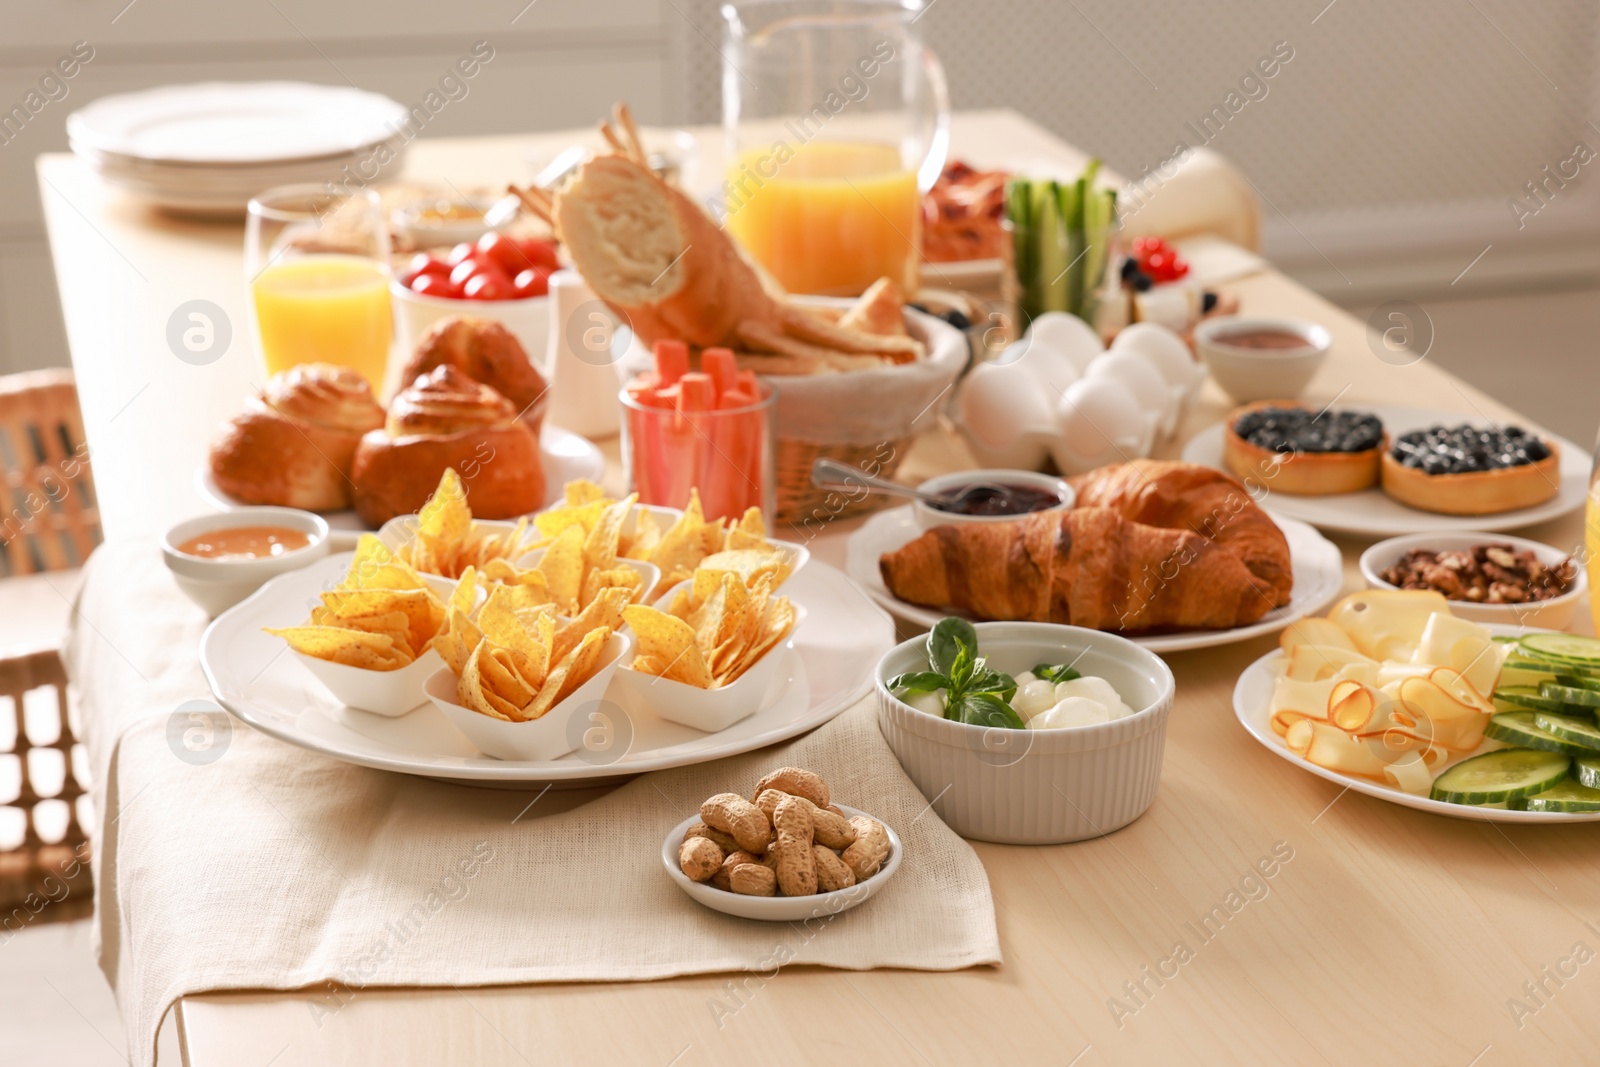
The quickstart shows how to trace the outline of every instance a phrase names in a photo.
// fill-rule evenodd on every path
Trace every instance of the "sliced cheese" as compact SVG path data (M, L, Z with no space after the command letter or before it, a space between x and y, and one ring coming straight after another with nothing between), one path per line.
M1285 673L1287 677L1299 680L1315 680L1330 677L1355 677L1359 681L1378 670L1379 663L1352 648L1334 645L1300 644L1288 650ZM1354 670L1350 668L1367 668L1367 670Z
M1420 642L1429 617L1437 611L1449 615L1448 601L1438 592L1417 590L1368 590L1347 597L1333 608L1328 618L1344 632L1359 651L1375 659L1409 661Z
M1459 673L1478 693L1486 696L1493 691L1509 646L1493 641L1489 630L1481 625L1443 613L1435 613L1428 618L1412 659L1413 663L1448 667Z

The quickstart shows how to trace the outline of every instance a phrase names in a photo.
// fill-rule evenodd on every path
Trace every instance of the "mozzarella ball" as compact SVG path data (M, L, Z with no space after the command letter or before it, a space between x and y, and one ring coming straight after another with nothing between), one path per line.
M1051 708L1029 720L1028 727L1034 729L1051 729L1089 726L1109 721L1110 716L1105 706L1094 700L1082 697L1070 697L1057 703Z
M945 691L941 689L930 692L909 693L903 698L904 702L919 711L938 717L943 718L945 713Z
M1023 684L1019 680L1019 688L1011 702L1012 709L1025 720L1041 712L1049 710L1056 702L1054 692L1055 688L1050 682L1042 680L1033 680Z

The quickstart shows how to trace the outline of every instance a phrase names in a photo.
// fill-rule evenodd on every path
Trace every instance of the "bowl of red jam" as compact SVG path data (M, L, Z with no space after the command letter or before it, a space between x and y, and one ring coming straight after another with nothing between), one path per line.
M1069 508L1075 501L1074 491L1065 481L1057 477L1030 471L1010 469L979 469L952 473L924 481L916 488L923 493L941 498L937 503L920 500L913 501L913 515L920 529L925 531L941 525L1014 521L1032 513Z

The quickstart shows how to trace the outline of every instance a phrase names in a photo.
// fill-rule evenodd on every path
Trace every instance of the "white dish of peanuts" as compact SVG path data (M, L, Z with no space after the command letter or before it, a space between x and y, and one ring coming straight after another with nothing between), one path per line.
M826 782L814 772L785 766L763 776L748 797L726 792L706 799L699 812L676 826L663 841L662 862L669 875L690 897L715 910L743 918L771 921L791 921L840 913L873 897L899 868L903 846L894 831L865 812L833 803Z

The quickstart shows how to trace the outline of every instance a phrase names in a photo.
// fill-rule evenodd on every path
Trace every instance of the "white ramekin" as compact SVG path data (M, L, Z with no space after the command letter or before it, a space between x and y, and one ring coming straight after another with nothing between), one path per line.
M1196 350L1221 388L1238 403L1298 397L1310 383L1331 349L1331 335L1324 326L1298 319L1256 316L1222 316L1203 320L1194 330ZM1267 350L1249 349L1226 344L1222 337L1251 330L1276 330L1298 335L1306 340L1306 348L1288 350Z
M980 483L1022 486L1056 494L1060 501L1058 505L1042 510L1059 510L1071 507L1075 501L1075 493L1068 483L1057 477L1026 470L990 468L959 471L926 480L917 486L920 491L935 494L953 491ZM912 500L913 516L920 530L924 532L940 525L983 524L1016 521L1021 515L982 516L961 514L937 510L920 500Z
M1136 712L1130 717L1087 727L1022 731L974 726L939 718L911 707L888 691L887 681L900 673L927 669L925 636L903 642L883 657L876 671L880 728L906 772L943 821L963 837L1012 844L1052 844L1088 839L1119 829L1140 816L1154 800L1160 775L1167 722L1176 689L1171 671L1157 655L1121 637L1078 627L1032 622L976 623L980 650L993 668L1016 675L1040 663L1072 663L1085 675L1105 677Z
M1368 548L1359 559L1360 570L1369 587L1377 589L1397 588L1381 579L1380 574L1414 549L1440 550L1463 550L1485 544L1508 544L1515 551L1531 551L1545 566L1554 566L1574 554L1540 542L1498 533L1476 532L1436 532L1400 536L1381 541ZM1552 599L1524 604L1485 604L1459 600L1449 601L1452 614L1478 622L1563 630L1571 623L1587 586L1586 571L1579 558L1573 586L1567 593Z
M329 527L320 515L297 509L272 506L252 506L179 522L167 531L162 542L163 559L180 589L212 618L245 599L271 578L311 564L329 554ZM192 556L177 550L179 546L193 537L218 530L252 526L279 526L305 533L309 544L281 555L251 559L220 559Z

